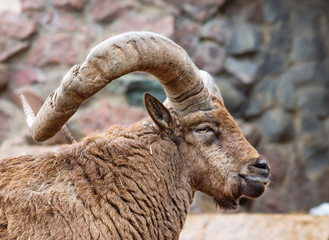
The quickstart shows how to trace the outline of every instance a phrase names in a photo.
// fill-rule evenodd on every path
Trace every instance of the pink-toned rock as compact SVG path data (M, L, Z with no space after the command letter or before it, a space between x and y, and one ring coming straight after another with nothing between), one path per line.
M224 20L218 18L214 18L205 24L201 29L201 30L200 34L202 38L212 40L224 45L227 43L228 43L229 37L229 33L228 29Z
M190 215L188 217L183 230L180 236L180 240L235 240L272 240L276 239L285 240L328 240L329 232L328 224L329 220L329 216L312 216L304 214L229 214L215 214L211 215Z
M41 107L43 103L43 102L40 97L28 88L18 88L14 90L11 95L11 98L16 105L21 107L22 109L22 105L20 99L20 95L23 94L26 98L31 107L35 114L36 113L37 113Z
M48 64L65 63L71 65L75 63L76 59L76 53L73 47L72 37L68 34L62 33L61 34L57 34L44 36L39 38L34 44L32 49L28 55L28 63L35 66L43 66Z
M120 16L126 11L132 8L132 6L128 4L124 1L110 0L96 0L93 5L92 8L92 13L93 17L96 21L104 23L108 23L116 19ZM130 24L134 25L134 22L130 22Z
M209 73L214 74L218 73L221 69L222 69L225 56L225 51L223 48L212 42L205 42L198 45L195 53L194 57L193 57L196 64L199 68L209 72Z
M54 0L53 3L55 7L60 8L71 10L76 10L80 11L83 10L85 2L85 0Z
M96 131L102 132L111 126L117 124L126 127L131 125L146 117L146 113L140 109L123 106L121 107L113 106L109 103L107 101L103 101L96 106L85 110L80 116L74 123L70 124L69 128L72 130L73 134L79 138L83 136L87 135Z
M23 11L32 10L42 10L45 6L45 0L20 0L21 6Z
M192 53L196 47L199 41L199 37L198 35L200 27L199 24L189 19L185 18L183 19L176 19L176 29L174 32L174 36L175 42L185 49L188 53Z
M0 91L6 87L9 81L9 69L7 65L1 64L0 65Z
M225 1L226 0L206 0L208 1L202 0L169 0L168 2L177 6L182 12L186 14L190 17L201 22L207 19L216 13L218 9L222 6Z
M26 39L32 35L35 31L36 30L34 22L28 19L22 15L7 11L0 13L0 35L8 37L12 37L18 39L18 40L22 40Z
M24 50L28 47L29 44L26 42L24 42L9 38L5 38L3 37L1 38L0 39L0 62L6 61L8 59L18 53Z
M123 33L131 31L149 31L161 34L167 37L171 38L174 33L174 18L170 15L166 16L152 15L141 15L132 11L128 12L130 13L125 14L112 24L111 29L111 33L114 35Z
M29 85L35 83L42 82L45 80L43 74L38 70L31 68L24 68L17 70L15 73L13 81L16 86Z

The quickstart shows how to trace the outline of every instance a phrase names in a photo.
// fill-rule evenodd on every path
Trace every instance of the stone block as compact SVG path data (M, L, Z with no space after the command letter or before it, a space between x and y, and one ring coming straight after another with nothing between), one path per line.
M295 4L291 12L291 22L292 32L296 33L300 33L301 32L305 34L306 33L308 34L313 33L319 30L321 14L322 9L318 7L311 6L307 6L307 4ZM309 3L311 2L310 0Z
M323 42L321 38L317 36L296 36L293 41L292 56L292 60L297 61L306 61L314 59L320 59L324 57L325 53L324 43Z
M218 18L214 18L212 19L202 26L200 33L200 37L204 39L206 39L214 41L220 44L227 44L229 39L229 32L226 21L223 19Z
M248 105L245 111L245 115L248 117L254 117L259 115L265 111L272 107L275 101L276 84L274 80L269 79L265 79L255 86L250 95Z
M220 7L224 4L225 0L209 0L205 1L195 0L169 0L168 2L173 5L176 5L179 10L185 15L195 20L202 22L208 19L215 14Z
M236 77L244 84L249 85L253 83L254 83L257 72L259 68L259 64L256 62L249 60L240 60L235 58L230 57L226 58L225 63L224 65L226 70Z
M50 64L55 64L62 63L71 65L75 63L76 59L76 53L74 49L71 34L61 33L57 34L42 36L38 39L36 41L33 46L31 51L28 53L28 57L27 59L28 63L34 66L44 66Z
M145 79L134 79L136 80L131 80L126 82L126 86L125 95L128 99L128 103L132 106L144 106L143 98L144 92L148 92L162 102L166 99L166 95L161 85L158 81L154 81Z
M176 18L176 28L174 32L174 38L175 42L179 45L186 51L190 54L193 52L197 45L199 41L199 35L198 37L200 27L199 24L187 18Z
M44 9L45 5L45 0L20 0L21 6L23 11L40 10Z
M124 127L127 127L139 121L147 116L146 112L140 109L126 106L113 106L106 101L102 101L95 104L84 110L79 111L78 116L75 120L70 121L69 128L77 139L97 131L102 132L110 127L114 125L120 125Z
M4 64L0 64L0 91L4 89L5 87L6 89L6 87L9 82L10 73L9 70L8 66Z
M328 104L329 100L329 89L321 88L313 88L311 89L304 89L299 92L298 99L298 107L305 113L321 118L328 116L329 112Z
M19 69L15 72L13 80L15 86L29 85L35 83L43 82L45 81L45 77L44 74L42 74L40 70L32 68L23 68Z
M262 78L273 74L277 74L284 70L284 69L287 65L287 57L285 53L278 52L275 52L271 53L265 53L263 58L263 62L260 67L259 70L259 77Z
M283 21L280 21L277 23L271 28L270 33L270 46L273 50L274 49L281 51L288 51L290 48L292 44L291 41L292 41L291 36L291 31L288 24L287 23Z
M280 19L281 20L286 19L288 15L289 9L287 5L287 1L281 0L265 0L263 4L264 11L263 12L265 21L270 22L274 22Z
M0 63L5 61L9 59L11 57L24 50L28 48L28 42L24 41L19 41L14 39L1 37L3 38L0 38Z
M231 26L228 26L230 30L229 37L230 38L226 48L228 53L232 55L239 55L249 53L254 53L258 51L260 46L262 42L262 36L260 31L255 27L251 25L241 21L235 23Z
M294 85L292 80L288 78L284 77L280 77L277 86L277 94L278 98L277 98L283 108L287 110L292 111L296 109L297 96L296 91L297 90Z
M157 33L165 36L169 38L173 36L175 31L174 24L174 17L170 15L163 15L154 13L152 14L142 14L132 10L132 11L127 12L118 19L111 24L110 32L112 35L119 34L131 31L149 31Z
M236 88L231 84L225 81L218 79L216 82L217 85L220 91L224 101L225 106L229 111L230 112L234 112L238 111L241 107L245 99L243 93Z
M54 0L53 3L55 7L60 8L66 9L69 10L75 10L79 11L83 10L85 4L85 0Z
M292 116L280 109L277 109L269 111L265 114L264 114L261 120L263 130L265 138L269 141L272 142L281 142L288 141L293 139L295 133L293 120Z
M111 22L116 19L123 14L123 13L132 8L132 5L128 4L126 1L108 0L97 0L93 2L92 9L92 15L95 20L102 23L107 23ZM129 23L133 25L135 25L133 21Z
M328 192L329 186L329 168L327 167L325 167L321 174L317 177L316 182L317 187L319 195L319 202L328 202L329 196L329 190Z
M294 84L295 87L305 86L311 84L312 86L317 85L324 86L324 85L329 83L329 79L327 76L327 70L326 70L324 65L320 63L307 63L300 65L294 66L282 75L281 74L282 81L286 81L287 82L289 81Z
M0 35L5 36L10 38L11 37L19 40L23 40L28 38L36 31L36 27L34 22L31 20L20 14L18 14L11 12L1 12L0 17Z
M294 166L289 169L287 176L287 181L286 179L287 184L285 187L286 193L288 196L289 202L291 202L292 206L290 206L291 211L300 211L303 209L309 209L315 205L316 199L316 188L311 180L308 176L307 171L308 171L304 163L300 160L296 160L291 164Z
M225 55L225 51L223 48L216 44L212 42L203 42L197 46L193 59L195 63L199 68L204 70L212 74L215 74L219 72L222 68L224 63Z

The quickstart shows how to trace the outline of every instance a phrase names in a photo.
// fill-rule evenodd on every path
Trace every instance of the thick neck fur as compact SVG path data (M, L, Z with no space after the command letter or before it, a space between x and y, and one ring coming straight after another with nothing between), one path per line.
M177 239L184 223L193 195L178 148L175 143L158 133L156 128L149 121L140 123L127 130L123 130L118 127L112 128L101 134L97 134L87 137L80 143L62 149L57 153L48 153L37 157L27 156L0 163L0 168L11 169L7 174L22 174L21 185L14 191L10 183L5 184L0 181L0 210L6 214L6 219L0 219L8 224L7 233L2 233L10 238L34 236L38 239L47 238L51 235L57 239L91 238L104 239ZM22 213L20 219L14 218L18 210ZM12 194L6 199L1 195L1 191L6 194ZM24 236L22 228L25 228L26 236Z

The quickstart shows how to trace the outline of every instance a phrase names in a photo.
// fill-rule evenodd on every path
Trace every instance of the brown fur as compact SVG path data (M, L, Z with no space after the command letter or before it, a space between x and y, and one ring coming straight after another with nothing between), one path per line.
M142 121L125 130L116 125L103 133L94 134L75 144L64 146L57 152L50 152L36 156L24 156L0 160L0 239L177 239L182 228L195 191L200 190L212 196L219 205L225 208L236 206L239 198L244 194L241 188L241 180L238 176L239 170L252 159L259 157L258 153L244 138L228 112L218 99L213 99L215 104L213 110L196 112L182 117L175 116L172 111L170 117L174 120L166 131L157 127L150 119ZM217 133L211 135L195 133L200 124L210 125Z

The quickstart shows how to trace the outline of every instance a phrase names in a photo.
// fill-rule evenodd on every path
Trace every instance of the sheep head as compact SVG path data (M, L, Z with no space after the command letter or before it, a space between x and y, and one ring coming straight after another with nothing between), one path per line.
M47 99L37 115L33 114L23 97L23 104L28 126L34 139L38 141L43 141L55 135L77 110L82 102L97 92L113 80L133 71L144 71L155 75L166 92L168 98L163 104L147 93L144 98L147 111L162 134L166 136L176 143L182 156L185 160L193 189L202 191L212 196L219 205L225 208L235 207L240 196L257 197L262 194L269 181L269 168L266 162L249 143L245 140L236 124L224 106L219 92L209 74L197 68L183 49L170 40L157 34L145 32L132 32L111 38L101 43L92 50L82 65L73 67L65 76L59 88L54 91Z

